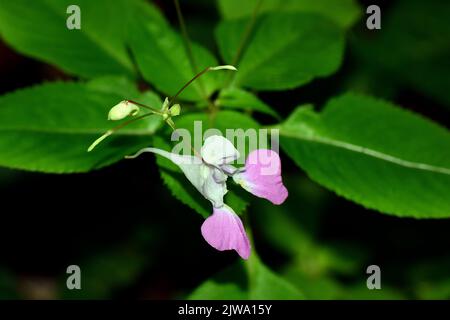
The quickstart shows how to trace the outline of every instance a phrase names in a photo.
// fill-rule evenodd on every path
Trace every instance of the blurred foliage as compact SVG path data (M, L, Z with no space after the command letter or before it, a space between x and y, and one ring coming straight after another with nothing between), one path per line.
M314 1L304 0L267 0L261 2L260 12L264 13L269 12L304 12L321 14L337 23L343 27L348 27L352 25L361 13L357 2L353 0L318 0ZM218 5L223 17L226 19L231 19L249 16L254 12L254 8L258 5L258 0L248 0L244 2L237 0L218 0Z
M399 88L412 88L436 100L446 106L450 106L450 62L448 58L450 54L450 27L447 19L450 14L450 2L435 0L428 1L414 0L399 0L394 2L385 15L383 11L383 22L382 31L371 35L360 36L351 38L352 48L364 67L369 73L368 81L372 81L375 86L381 81L386 80L390 83L381 86L387 88L391 86Z

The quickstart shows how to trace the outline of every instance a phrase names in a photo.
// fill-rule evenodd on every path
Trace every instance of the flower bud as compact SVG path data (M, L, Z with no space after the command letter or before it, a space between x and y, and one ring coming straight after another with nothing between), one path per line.
M124 100L112 108L110 110L108 114L108 120L112 120L114 121L121 120L131 115L132 116L136 115L139 111L139 107L132 103L126 100Z
M181 110L181 108L179 104L176 104L171 107L170 106L169 112L170 116L178 116L180 114Z

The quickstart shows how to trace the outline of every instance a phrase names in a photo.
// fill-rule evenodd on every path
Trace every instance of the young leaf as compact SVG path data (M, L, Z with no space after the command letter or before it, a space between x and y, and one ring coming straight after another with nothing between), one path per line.
M57 66L68 73L85 77L92 77L112 74L116 75L123 74L131 75L135 73L133 66L125 48L126 29L129 19L134 18L138 14L162 23L155 10L149 5L144 6L141 0L126 1L122 0L113 1L103 0L92 1L88 0L81 0L76 2L80 10L80 29L69 29L65 24L70 15L66 12L68 7L74 3L70 0L0 1L0 32L2 37L8 44L21 53L44 61Z
M342 27L348 28L358 19L361 14L360 8L355 0L301 0L263 0L259 9L259 13L274 12L298 12L317 13L329 18ZM233 19L240 18L252 15L259 0L248 0L244 1L236 0L219 0L218 5L222 16L226 19Z
M258 111L262 113L268 114L278 119L279 119L279 116L275 110L274 110L268 105L262 101L257 97L251 93L244 90L237 88L232 87L223 89L220 93L216 103L219 107L229 108Z
M330 101L322 113L316 113L309 107L302 107L296 110L285 123L280 126L281 146L296 163L305 170L312 179L341 195L366 207L386 213L404 217L427 218L439 218L450 217L450 199L447 194L450 189L450 134L447 130L419 116L401 109L390 103L361 95L347 94Z
M337 25L318 15L301 13L272 13L261 17L257 20L253 34L249 39L249 43L243 48L241 58L237 64L239 70L236 74L235 85L262 90L279 90L293 88L304 84L317 77L324 77L330 75L336 71L341 63L344 47L344 39L342 31ZM223 21L216 30L216 37L222 56L227 63L233 63L241 47L241 40L248 24L248 19Z
M130 98L157 107L161 105L160 99L152 93L146 93L142 95L129 84L122 87L114 87L118 83L125 81L117 79L111 82L111 87L107 87L105 80L100 80L90 83L64 82L50 83L14 92L0 97L0 165L20 169L56 173L83 172L102 167L117 161L141 148L150 145L150 137L156 130L161 122L160 118L152 117L118 132L93 151L87 154L86 149L93 141L110 128L115 125L106 119L109 109L119 101ZM124 91L128 86L129 92Z
M217 61L213 55L204 48L196 44L192 44L192 52L197 70L193 70L186 48L180 35L169 27L152 21L137 19L132 24L130 38L130 45L134 56L141 72L146 80L162 91L168 96L172 96L197 73L208 67L213 67L218 65ZM211 72L203 76L186 89L180 96L181 99L188 100L200 100L208 96L219 87L219 72Z

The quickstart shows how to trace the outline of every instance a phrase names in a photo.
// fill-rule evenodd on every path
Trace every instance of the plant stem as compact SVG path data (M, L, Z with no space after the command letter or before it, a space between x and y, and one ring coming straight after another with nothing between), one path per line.
M93 150L98 144L111 135L126 126L130 124L140 120L148 116L156 114L154 112L150 112L122 123L115 127L105 132L102 136L97 139L89 146L87 151L89 152Z
M245 230L247 234L252 250L251 254L248 260L243 262L244 263L244 267L247 273L248 283L248 287L250 288L254 287L254 279L257 272L257 267L259 259L255 249L254 244L253 234L250 225L249 216L246 210L243 214Z
M185 46L189 61L190 61L192 70L195 75L198 71L197 63L196 63L192 48L191 43L187 29L181 9L179 2L179 0L174 0L175 7L176 9L177 15L182 33ZM208 107L212 111L215 109L215 105L209 98L203 83L200 79L199 84L201 94L207 103ZM200 76L196 77L192 80L187 84L189 84L194 80ZM176 98L182 90L180 90L175 96ZM186 88L187 86L186 84L182 89ZM173 102L173 97L170 101ZM202 74L206 72L204 71Z
M159 110L155 109L151 107L135 101L131 100L125 100L128 102L151 111L151 112L155 114L162 115L163 113Z
M241 39L237 50L234 56L232 61L232 65L237 65L238 62L241 57L241 56L255 25L257 16L261 6L263 2L263 0L259 0L256 5L252 13L251 19L247 25L243 35ZM230 86L232 79L235 75L230 75L227 80L225 87L226 87Z
M177 97L193 82L204 74L211 70L211 67L207 67L199 73L197 74L182 87L174 96L170 98L169 102L169 106L171 106Z

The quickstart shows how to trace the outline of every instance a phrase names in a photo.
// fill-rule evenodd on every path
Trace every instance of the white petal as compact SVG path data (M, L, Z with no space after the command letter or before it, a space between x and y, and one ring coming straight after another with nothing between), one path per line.
M239 153L237 149L233 145L230 141L223 137L218 135L214 135L207 138L204 143L201 149L201 155L204 161L209 164L215 166L219 166L230 163L239 158Z
M226 183L227 176L222 177L220 170L203 165L208 169L208 174L204 184L201 192L204 196L206 198L212 202L213 207L217 208L222 207L224 203L223 198L227 191ZM221 177L217 178L218 174ZM219 172L219 174L216 173Z
M211 201L214 207L221 207L223 204L223 198L227 191L226 184L227 176L216 168L206 165L199 157L184 155L179 155L155 148L144 148L136 155L138 155L144 152L151 152L162 156L170 160L174 163L178 165L186 177L203 196L210 201Z

